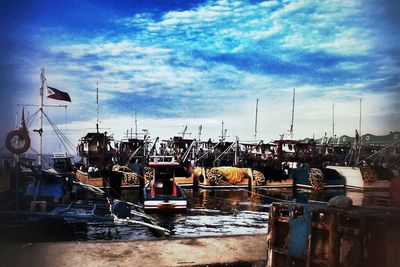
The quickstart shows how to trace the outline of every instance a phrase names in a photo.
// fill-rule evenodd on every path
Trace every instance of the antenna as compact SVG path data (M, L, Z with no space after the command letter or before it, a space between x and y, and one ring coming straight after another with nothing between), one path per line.
M257 98L256 102L256 106L255 121L255 127L254 140L256 140L257 136L257 123L258 107L258 103L259 99Z
M200 141L202 129L202 125L199 126L198 137L198 141Z
M185 134L189 134L189 135L193 133L187 133L187 130L188 126L186 125L182 126L184 127L181 133L180 131L179 134L182 134L182 139L184 139L185 135Z
M221 136L221 141L223 140L227 137L230 137L228 136L227 135L227 130L229 129L225 129L224 127L224 123L223 119L221 123L222 127L221 130L221 134L220 138Z
M293 138L293 134L294 130L293 131L294 118L294 114L295 98L295 87L293 90L293 96L292 111L292 115L290 128L289 133L291 138Z

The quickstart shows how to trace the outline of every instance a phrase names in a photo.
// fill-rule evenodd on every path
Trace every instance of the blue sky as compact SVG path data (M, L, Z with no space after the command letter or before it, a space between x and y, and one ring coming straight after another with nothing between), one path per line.
M203 126L203 137L217 140L223 119L231 137L238 135L242 141L254 138L255 99L259 98L258 139L271 140L288 131L290 120L292 90L296 87L295 139L332 133L332 103L335 103L335 135L352 134L359 123L359 99L362 99L362 132L382 134L399 129L400 55L399 4L394 1L266 1L84 1L11 1L5 0L0 11L0 46L2 53L0 61L0 75L2 99L1 111L4 123L3 132L15 123L16 103L37 103L40 68L45 68L49 85L69 93L72 99L67 111L67 126L64 110L48 110L49 115L63 128L74 142L96 123L96 82L99 81L100 117L102 128L111 128L117 139L134 124L133 115L136 109L140 129L147 128L153 136L166 138L177 134L186 123L195 138L199 124ZM49 132L49 149L55 144ZM46 100L50 104L65 104L58 101Z

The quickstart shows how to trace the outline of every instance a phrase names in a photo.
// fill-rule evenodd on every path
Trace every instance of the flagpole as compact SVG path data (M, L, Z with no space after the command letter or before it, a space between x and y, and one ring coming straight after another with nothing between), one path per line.
M40 116L39 135L39 147L38 160L39 166L42 166L42 145L43 121L43 114L44 90L44 84L46 80L44 73L45 73L44 68L42 68L40 78L41 78L40 97L40 104L39 108L40 112Z

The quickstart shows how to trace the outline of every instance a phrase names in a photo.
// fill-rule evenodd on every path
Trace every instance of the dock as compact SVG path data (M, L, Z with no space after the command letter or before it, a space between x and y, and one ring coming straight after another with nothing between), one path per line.
M343 208L329 207L324 202L303 204L297 203L273 203L270 209L268 235L268 267L283 267L294 266L298 267L323 266L333 267L340 266L346 267L371 266L399 266L400 258L399 252L400 244L400 209L385 207L374 208L355 206Z
M257 235L247 235L189 238L175 238L149 240L117 241L97 241L45 243L11 244L13 243L0 244L0 257L2 266L83 266L87 267L94 266L178 266L192 266L221 265L230 266L240 264L244 266L265 266L267 258L266 250L267 244L267 235L262 233Z

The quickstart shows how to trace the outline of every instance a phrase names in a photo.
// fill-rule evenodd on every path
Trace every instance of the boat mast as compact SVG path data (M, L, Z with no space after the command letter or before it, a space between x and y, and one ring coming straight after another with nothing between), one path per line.
M332 103L332 138L335 138L335 132L334 117L334 103Z
M200 142L202 130L202 125L200 125L198 129L198 137L196 150L196 154L198 154L200 149Z
M361 129L361 119L362 115L361 117L362 111L362 100L360 97L360 101L359 112L360 110L359 117L359 132L360 138L362 134Z
M138 138L137 123L137 112L135 108L135 130L136 140Z
M362 136L361 128L362 106L362 100L360 97L360 101L359 112L360 110L359 119L359 143L357 144L358 148L357 159L356 163L359 162L361 152Z
M221 126L222 126L221 129L221 139L224 139L224 122L222 119Z
M98 134L99 132L99 109L98 94L98 82L97 80L96 92L96 96L97 112L96 126L96 130Z
M294 118L294 114L295 98L295 87L293 90L293 95L292 108L292 112L291 123L289 133L291 138L293 138L293 133L294 129L293 131Z
M44 90L44 84L47 79L46 79L44 75L45 73L44 68L41 68L41 73L40 77L41 81L40 94L39 116L40 116L39 123L39 131L38 129L39 137L39 145L38 162L39 166L42 166L42 145L43 121L43 114Z
M256 102L256 106L255 121L255 127L254 140L256 140L257 136L257 123L258 107L258 103L259 99L257 98Z

